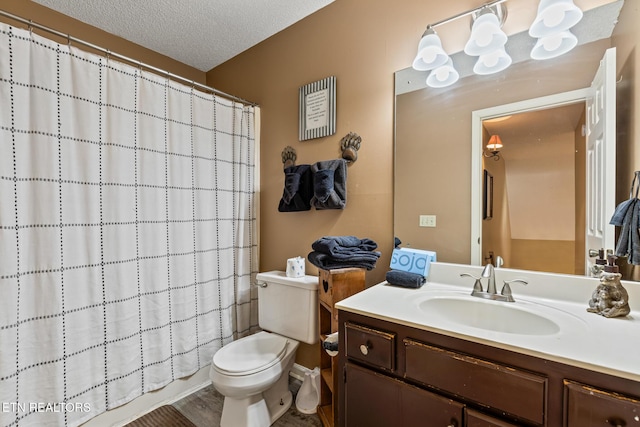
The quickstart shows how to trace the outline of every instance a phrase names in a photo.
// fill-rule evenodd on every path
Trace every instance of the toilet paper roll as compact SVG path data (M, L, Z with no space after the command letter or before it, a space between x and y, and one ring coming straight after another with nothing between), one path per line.
M328 335L326 339L323 341L322 345L326 352L332 357L334 357L338 355L338 332L335 332L335 333Z
M288 259L286 269L286 276L293 278L303 277L305 274L305 259L299 256L297 257Z

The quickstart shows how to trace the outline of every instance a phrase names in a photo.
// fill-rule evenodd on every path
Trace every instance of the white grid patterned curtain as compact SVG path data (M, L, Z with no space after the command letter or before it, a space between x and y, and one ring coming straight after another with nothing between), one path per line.
M208 365L219 347L257 328L256 294L251 287L257 267L254 194L254 109L131 67L0 23L0 406L0 426L44 426L75 425Z

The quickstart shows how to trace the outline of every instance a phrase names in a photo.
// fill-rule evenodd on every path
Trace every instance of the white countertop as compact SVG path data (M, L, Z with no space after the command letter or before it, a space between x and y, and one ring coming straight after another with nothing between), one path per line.
M335 304L338 309L496 347L584 368L640 382L640 310L640 283L623 281L623 285L629 294L631 312L627 317L609 318L585 311L592 293L599 283L599 279L576 276L504 269L496 269L496 286L499 293L504 280L523 279L528 282L527 287L516 283L511 285L515 302L486 301L487 304L503 305L532 312L556 321L561 327L559 332L546 335L508 333L498 332L455 322L429 310L420 309L420 304L426 300L445 296L455 298L468 299L475 281L468 277L460 277L460 273L469 273L480 277L481 267L433 262L427 283L419 289L414 289L392 286L384 281Z

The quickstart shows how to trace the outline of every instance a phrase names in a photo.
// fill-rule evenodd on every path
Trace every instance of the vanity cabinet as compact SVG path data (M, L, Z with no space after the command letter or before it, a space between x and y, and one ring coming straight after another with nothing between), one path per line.
M454 337L345 311L339 311L340 348L339 365L343 375L338 385L341 397L338 409L338 425L345 427L372 426L486 427L589 427L640 426L640 383L634 381Z

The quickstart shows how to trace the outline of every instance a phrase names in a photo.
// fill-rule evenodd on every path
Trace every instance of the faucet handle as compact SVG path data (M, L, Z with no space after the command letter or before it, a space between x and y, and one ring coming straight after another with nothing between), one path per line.
M475 279L475 281L472 294L478 292L483 292L482 286L481 283L481 278L472 275L467 273L462 273L461 275L460 273L460 277L470 277L474 279Z
M526 285L528 284L528 282L524 280L520 279L514 279L512 280L505 280L501 291L501 295L505 296L507 301L511 302L515 302L514 298L513 298L511 289L510 284L513 283L520 283Z

